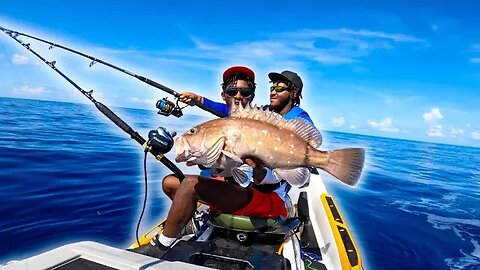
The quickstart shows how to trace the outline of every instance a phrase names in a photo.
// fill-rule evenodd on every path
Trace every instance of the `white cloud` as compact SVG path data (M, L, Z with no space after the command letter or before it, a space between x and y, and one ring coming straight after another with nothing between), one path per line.
M338 118L332 117L334 118L331 118L332 125L335 127L341 127L345 124L345 120L344 117L336 117Z
M377 122L372 120L368 120L367 122L372 128L377 129L381 131L387 132L391 132L395 133L400 131L398 128L394 127L393 126L393 122L391 118L387 117L388 118L384 118L381 122Z
M429 126L427 130L426 131L427 136L434 137L444 137L445 135L442 130L442 125L438 124L437 121L443 119L444 116L441 113L439 108L434 108L429 112L425 112L422 116L424 120L428 125Z
M442 129L442 125L436 124L432 125L427 129L427 135L431 137L444 137L445 135L443 133Z
M461 129L452 128L450 133L452 137L458 137L456 136L464 134L464 131L465 130Z
M337 29L303 30L302 31L291 33L287 33L289 34L298 37L320 38L333 40L338 41L350 41L353 39L381 39L390 40L396 42L424 42L424 40L415 37L402 34L394 34L376 31L364 30L365 29L358 30L354 30L346 28L341 28Z
M433 108L430 112L424 113L422 116L425 122L430 123L434 123L438 120L442 119L443 117L443 115L441 113L439 108Z
M18 54L14 54L11 59L12 63L19 65L25 65L29 63L29 58L26 56Z
M470 134L472 139L476 140L480 140L480 132L471 132Z
M354 124L352 124L348 127L351 129L357 129L357 126Z
M480 58L471 58L469 59L470 63L476 64L480 64Z
M268 65L265 61L270 61L275 63L288 61L292 63L296 63L313 60L326 65L335 65L350 64L360 62L359 57L369 55L372 51L380 49L392 49L400 43L424 43L424 40L409 35L388 33L366 30L355 30L343 28L337 29L307 29L294 32L287 32L272 34L269 38L247 42L239 42L227 45L211 43L194 36L190 37L195 47L190 49L167 51L163 53L178 59L203 59L225 61L229 62L241 60L256 61L261 60L263 64ZM321 42L326 39L332 42Z
M23 86L16 87L13 89L13 93L19 95L39 95L51 93L53 92L51 91L46 88L42 86L36 87L32 87L28 85L21 85Z

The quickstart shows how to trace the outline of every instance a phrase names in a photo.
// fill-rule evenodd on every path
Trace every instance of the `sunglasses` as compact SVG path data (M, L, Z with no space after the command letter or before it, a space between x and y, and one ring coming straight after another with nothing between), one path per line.
M224 92L227 96L231 97L235 97L240 91L240 94L243 98L247 98L251 97L254 93L254 91L249 88L244 88L230 87L226 89L225 88Z
M270 92L275 90L278 93L280 93L284 91L288 91L292 89L291 88L280 86L271 86L270 88Z

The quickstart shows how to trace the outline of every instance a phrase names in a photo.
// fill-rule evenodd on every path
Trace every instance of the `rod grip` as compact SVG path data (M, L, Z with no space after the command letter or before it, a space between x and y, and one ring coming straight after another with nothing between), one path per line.
M174 96L174 97L178 97L180 94L172 89L163 85L159 83L149 79L143 76L137 75L135 75L136 78L154 87L162 90Z
M98 110L100 111L120 128L128 134L134 139L138 142L143 145L145 143L145 139L144 139L136 132L125 122L106 106L100 102L96 101L94 103Z
M112 111L99 101L95 102L95 106L107 117L119 127L127 133L134 139L142 145L144 145L146 141L144 138L135 131L125 122L121 119ZM175 174L180 181L184 179L184 175L180 169L173 163L167 158L164 155L160 160L163 164ZM156 156L159 153L153 153L155 152L149 151Z
M167 158L164 155L160 160L165 166L171 170L180 181L181 182L183 181L185 177L182 171L173 163Z

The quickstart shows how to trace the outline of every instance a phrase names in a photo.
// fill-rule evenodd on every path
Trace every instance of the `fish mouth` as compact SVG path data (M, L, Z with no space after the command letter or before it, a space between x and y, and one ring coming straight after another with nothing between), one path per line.
M192 153L187 150L177 155L175 159L176 162L189 162L192 164L196 164L196 162L195 161L199 158Z
M196 160L200 157L198 156L197 156L187 150L177 155L175 159L176 162L185 162L189 163L193 165L197 164Z

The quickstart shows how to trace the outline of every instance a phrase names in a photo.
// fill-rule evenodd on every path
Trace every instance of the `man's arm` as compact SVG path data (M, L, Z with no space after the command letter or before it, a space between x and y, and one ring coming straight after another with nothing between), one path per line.
M228 117L229 115L229 111L228 107L225 103L221 103L212 101L207 98L203 97L203 104L208 108L220 114L220 117Z
M217 115L221 117L228 117L229 111L227 105L224 103L215 102L210 100L209 99L191 92L184 92L180 94L179 100L182 102L189 104L193 101L197 103L202 104L206 107L205 109L213 114Z

